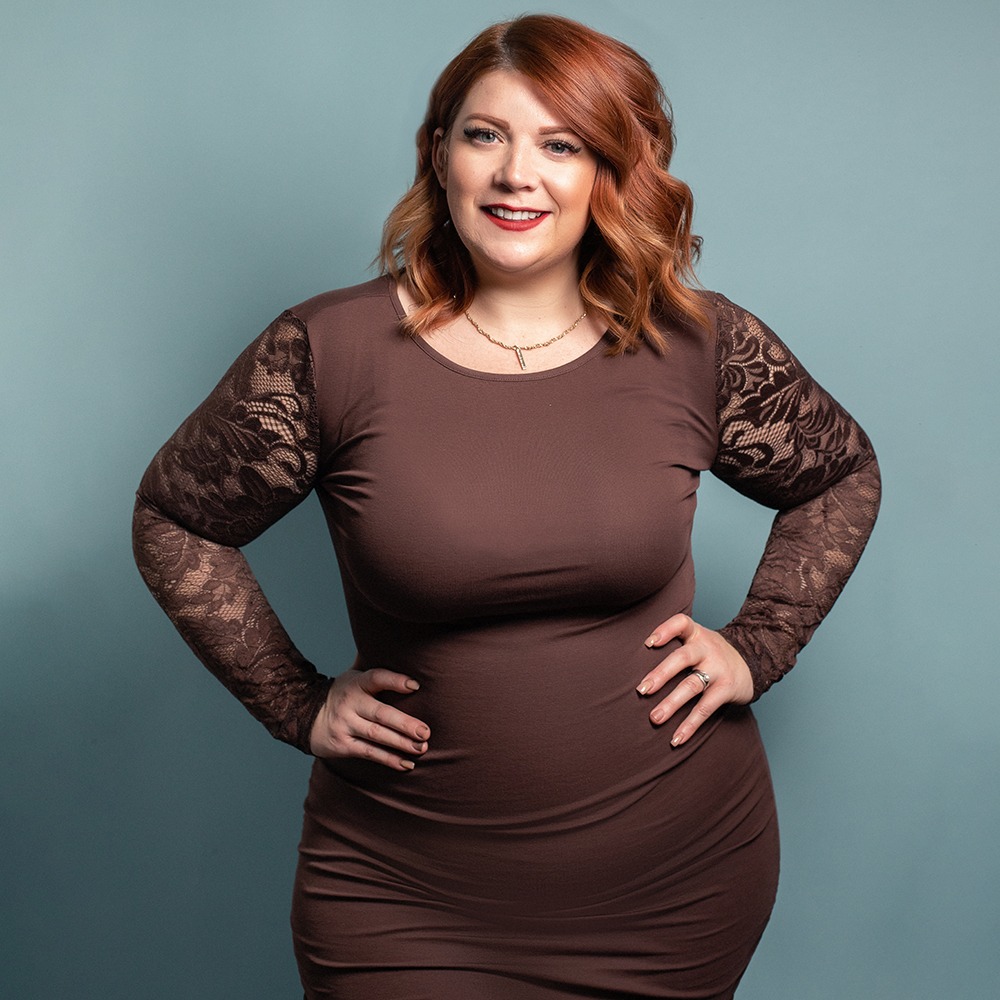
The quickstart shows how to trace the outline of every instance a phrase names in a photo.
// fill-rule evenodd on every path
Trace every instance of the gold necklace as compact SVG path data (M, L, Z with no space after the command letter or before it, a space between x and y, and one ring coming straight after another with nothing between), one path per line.
M482 336L495 345L515 353L522 370L526 370L526 363L522 353L524 351L547 347L561 339L574 330L587 315L586 311L570 326L559 334L543 342L530 345L512 345L501 342L490 335L472 318L467 310L464 314L468 321Z

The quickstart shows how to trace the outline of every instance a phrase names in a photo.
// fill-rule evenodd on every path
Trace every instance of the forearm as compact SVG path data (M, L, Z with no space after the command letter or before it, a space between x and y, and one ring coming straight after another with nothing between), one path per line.
M318 673L293 644L267 600L240 550L205 539L181 526L140 498L136 503L133 524L133 547L138 568L149 588L195 654L275 737L308 753L310 729L324 700L331 680Z
M869 451L865 459L851 472L808 501L778 513L746 599L738 615L719 632L744 656L753 677L755 700L792 668L800 651L835 602L859 560L875 523L880 497L879 469L874 454Z

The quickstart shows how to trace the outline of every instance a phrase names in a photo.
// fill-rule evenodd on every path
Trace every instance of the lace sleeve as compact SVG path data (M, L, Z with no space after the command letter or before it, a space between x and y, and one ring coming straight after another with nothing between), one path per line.
M718 321L717 396L719 448L712 471L726 483L751 498L778 511L748 595L738 615L720 631L743 656L753 674L755 698L783 677L837 598L863 552L878 511L880 492L879 469L867 435L843 408L810 377L784 344L757 318L718 295L716 302Z
M311 358L303 325L286 312L244 351L211 394L183 424L153 459L139 486L133 524L133 544L137 565L149 588L197 656L274 736L308 753L309 731L330 684L296 649L268 603L238 546L247 543L309 495L317 471L318 437Z

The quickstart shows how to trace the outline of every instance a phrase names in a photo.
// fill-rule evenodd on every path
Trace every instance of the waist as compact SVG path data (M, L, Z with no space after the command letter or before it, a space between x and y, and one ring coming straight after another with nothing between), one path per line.
M359 663L362 669L379 664L412 676L420 683L420 691L410 694L385 693L383 699L431 728L428 751L417 759L414 771L403 775L362 761L337 762L334 769L349 782L387 800L403 799L409 808L439 817L507 820L512 817L540 817L598 799L619 796L625 786L641 785L669 767L671 726L652 727L648 715L655 701L637 695L636 684L666 652L646 649L637 629L628 629L632 647L625 650L619 628L590 628L587 634L568 632L532 644L521 629L512 637L499 632L452 633L408 645L403 656L389 663Z
M622 768L618 781L609 783L602 762L592 761L591 777L602 772L602 780L586 781L586 759L571 783L581 794L573 800L546 801L544 791L559 786L559 774L529 781L511 770L505 783L480 773L471 759L464 768L399 775L384 768L379 772L328 761L315 762L307 804L303 851L322 862L323 857L361 879L376 878L456 900L518 900L522 892L548 886L551 896L574 908L630 896L630 905L641 909L650 887L684 875L753 840L773 821L774 807L766 761L750 710L742 708L723 712L692 741L675 751L662 738L658 763L641 774ZM486 788L497 797L487 802ZM472 803L486 803L478 813Z

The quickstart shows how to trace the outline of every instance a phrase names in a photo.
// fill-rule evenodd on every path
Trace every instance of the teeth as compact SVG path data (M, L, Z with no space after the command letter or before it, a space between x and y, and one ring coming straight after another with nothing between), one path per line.
M530 220L538 218L544 214L543 212L521 211L514 211L503 208L493 207L489 207L488 210L493 215L508 221L519 221Z

